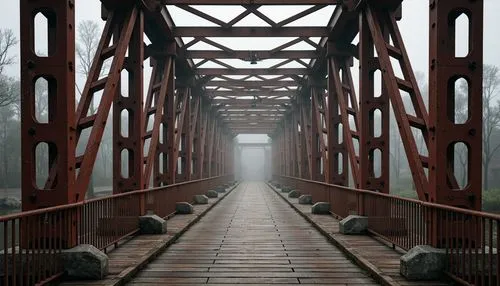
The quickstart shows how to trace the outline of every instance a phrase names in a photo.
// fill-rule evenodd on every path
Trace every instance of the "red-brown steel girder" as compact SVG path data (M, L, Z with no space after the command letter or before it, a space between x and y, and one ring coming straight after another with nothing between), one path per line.
M143 74L144 52L144 43L143 39L144 31L144 16L142 11L139 11L133 30L129 47L128 55L125 60L123 70L127 72L128 80L128 94L123 94L120 87L117 89L113 104L113 193L120 193L144 188L143 165L143 99ZM117 40L122 28L117 26L115 32ZM126 163L127 170L124 174L122 171L122 166ZM121 157L124 151L126 158ZM122 124L124 121L129 123L126 125ZM126 111L124 115L122 111Z
M72 1L55 1L45 0L39 1L21 0L20 4L21 42L21 111L22 165L22 209L25 211L65 204L74 203L84 198L84 193L80 193L75 187L75 153L76 143L75 120L75 35L74 31L75 23L75 13ZM48 84L48 122L42 122L37 118L34 101L39 100L35 91L35 85L38 79L45 79ZM47 44L48 49L46 55L37 55L35 48L35 17L39 12L47 18L48 27ZM58 239L61 246L69 248L77 244L76 221L79 217L73 216L67 220L68 225L59 227L59 232L48 235ZM37 184L37 167L41 164L36 161L42 157L37 152L44 143L47 147L48 165L49 174L42 187ZM22 237L23 248L35 247L34 242L28 237ZM38 238L39 244L42 239Z
M429 99L429 184L428 201L476 210L481 210L482 194L482 140L483 100L482 96L483 40L483 0L471 1L462 0L452 1L432 0L430 7L430 28ZM468 117L465 122L455 122L455 85L458 79L464 79L467 83L467 103ZM461 188L457 183L454 174L455 144L464 143L467 149L467 183ZM465 56L455 56L456 20L461 14L465 14L468 19L469 36L467 45L468 51Z
M389 181L390 165L389 157L390 153L389 126L389 111L390 105L386 87L383 81L387 75L381 71L379 60L374 54L374 41L370 31L367 19L362 12L359 19L360 33L359 52L360 68L360 104L358 124L360 128L359 131L359 181L356 183L358 188L382 192L383 193L389 193L390 189ZM383 41L389 41L387 27L381 27L383 34ZM380 71L380 82L376 82L375 72ZM380 91L376 92L375 86L381 85ZM379 156L375 157L378 152ZM374 165L378 162L378 166ZM379 170L377 174L377 166Z

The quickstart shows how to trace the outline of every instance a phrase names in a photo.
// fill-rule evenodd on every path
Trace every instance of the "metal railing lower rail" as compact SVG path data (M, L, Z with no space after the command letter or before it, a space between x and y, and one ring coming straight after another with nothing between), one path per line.
M151 212L161 217L167 217L175 212L175 203L181 201L191 201L194 195L204 193L205 191L233 180L234 175L226 175L176 184L145 190L136 191L89 200L78 203L18 213L0 217L0 285L40 285L51 281L63 275L63 269L60 259L60 254L64 249L81 244L90 244L104 251L109 247L115 245L120 241L138 232L138 217ZM68 241L70 237L76 237L76 244Z
M500 221L500 215L458 208L399 197L391 195L356 189L297 178L284 176L274 176L274 180L281 184L301 190L312 195L315 202L322 201L329 202L331 207L331 213L339 218L343 218L351 214L362 215L368 217L369 232L404 250L408 250L418 245L430 245L444 250L448 258L446 273L454 279L463 284L481 285L500 285L500 257L497 252L497 248L500 244L500 238L498 232Z

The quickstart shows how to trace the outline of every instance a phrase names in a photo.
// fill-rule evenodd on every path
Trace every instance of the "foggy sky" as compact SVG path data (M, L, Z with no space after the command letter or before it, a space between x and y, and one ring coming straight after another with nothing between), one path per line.
M399 25L414 71L421 71L427 74L428 66L428 0L405 0L403 3L403 20L399 21ZM484 14L485 23L484 28L484 63L500 66L500 56L498 52L500 49L500 39L498 31L500 24L498 17L500 13L500 1L496 0L484 0L485 5ZM13 0L1 0L2 4L2 8L0 11L0 28L11 28L19 40L19 1ZM76 21L77 23L83 20L94 20L102 23L100 16L100 0L76 0ZM289 10L283 8L275 9L271 8L268 9L274 13L267 15L272 19L283 18L288 14L293 12L291 7ZM7 74L11 76L19 77L19 65L16 64L6 69ZM326 9L323 13L318 13L324 18L319 19L317 23L313 23L313 25L322 25L330 19ZM239 137L245 141L249 140L266 141L265 136L259 138L246 135ZM240 8L224 8L229 9L218 13L216 16L238 13L235 9L242 9ZM198 20L194 17L189 19L193 25L203 25L205 20ZM173 19L184 19L184 15L177 15L178 10L171 9ZM239 23L242 25L260 25L251 19L247 19L245 22ZM253 48L244 46L238 47L238 41L234 40L233 44L239 48L248 50ZM19 55L19 44L12 53ZM178 23L185 26L187 23ZM352 73L356 73L355 68Z

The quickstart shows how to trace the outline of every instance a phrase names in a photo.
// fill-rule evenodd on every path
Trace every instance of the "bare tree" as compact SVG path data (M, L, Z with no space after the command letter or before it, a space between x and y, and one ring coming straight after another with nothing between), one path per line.
M101 31L97 22L90 20L83 20L78 25L78 35L76 49L76 55L79 61L79 66L78 71L86 80L90 72L95 54L98 47ZM91 177L91 181L89 187L88 194L89 199L94 196L94 188L93 177ZM92 99L90 106L90 110L91 114L95 113L94 99ZM77 84L77 89L81 96L80 89Z
M13 31L10 29L0 29L0 74L3 74L3 69L7 66L12 65L15 61L15 57L9 55L10 50L16 45L18 41L14 35Z
M12 65L15 61L15 57L9 54L11 49L17 44L17 40L12 30L8 29L0 29L0 107L9 105L13 103L16 99L16 93L12 91L13 86L11 83L13 80L3 74L5 67Z
M499 129L500 125L500 102L496 98L500 90L500 72L498 67L493 65L484 65L483 72L483 186L484 190L489 190L489 169L491 161L494 155L500 147L500 142L493 142L492 137L494 131Z

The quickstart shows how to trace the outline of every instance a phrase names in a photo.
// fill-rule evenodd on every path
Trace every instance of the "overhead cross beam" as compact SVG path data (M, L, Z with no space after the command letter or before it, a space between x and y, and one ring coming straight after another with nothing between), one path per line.
M170 5L322 5L334 5L339 4L341 0L169 0L168 3Z
M282 27L278 28L268 27L233 27L229 28L215 27L205 27L202 26L198 27L175 27L173 30L173 36L178 37L327 37L329 34L327 29L323 27Z

